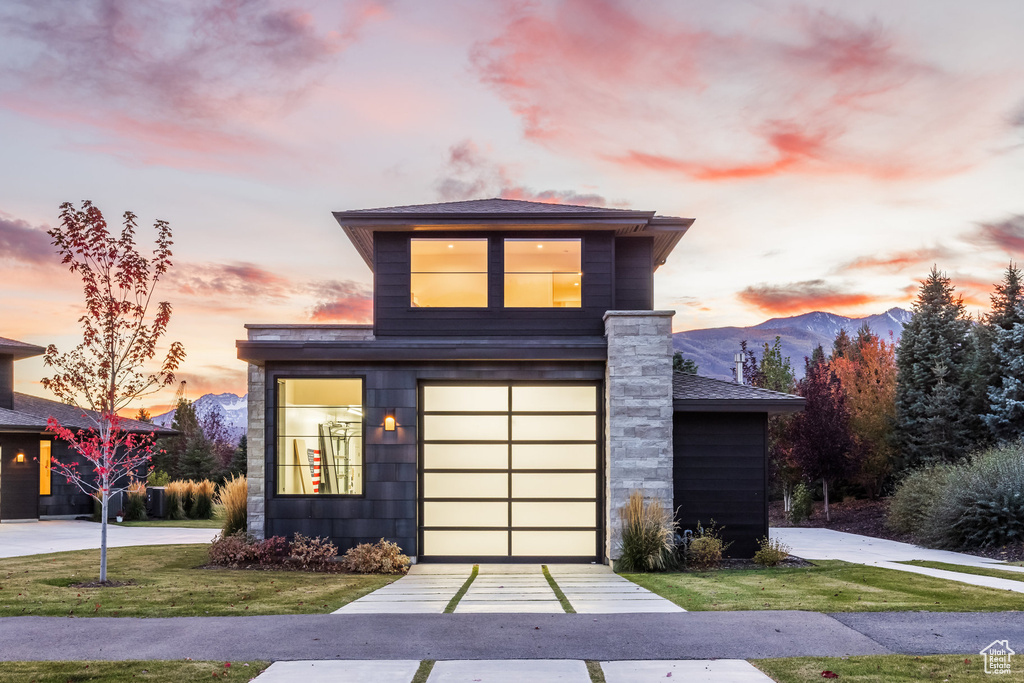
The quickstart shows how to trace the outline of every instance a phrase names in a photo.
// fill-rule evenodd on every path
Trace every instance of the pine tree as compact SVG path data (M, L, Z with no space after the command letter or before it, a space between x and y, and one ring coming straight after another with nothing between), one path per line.
M698 374L699 367L696 362L692 359L684 357L681 352L675 352L673 356L673 371L691 374Z
M1019 437L1024 431L1024 425L1015 413L1020 409L1013 406L1021 396L1020 384L1024 377L1019 366L1021 349L1019 334L1013 331L1016 326L1024 323L1024 287L1019 270L1012 261L1004 273L1003 282L996 285L991 300L991 310L975 328L973 338L974 347L973 380L971 399L974 411L981 416L992 438L1003 441Z
M1000 441L1016 440L1024 436L1024 323L1017 322L1009 329L994 327L993 351L1002 375L998 386L991 387L988 391L990 410L983 418L993 437ZM1019 306L1023 315L1024 306Z
M831 358L850 358L853 354L853 343L850 338L845 329L840 329L834 340Z
M227 478L233 476L243 476L247 474L247 436L243 435L240 440L230 464L225 475Z
M954 287L948 277L934 267L923 282L913 307L914 315L905 328L897 351L898 379L896 403L896 432L902 463L906 468L925 463L955 460L965 454L976 430L972 426L968 392L964 390L971 381L965 367L968 360L970 325L961 296L954 297ZM935 419L941 413L957 417L941 430L936 429Z

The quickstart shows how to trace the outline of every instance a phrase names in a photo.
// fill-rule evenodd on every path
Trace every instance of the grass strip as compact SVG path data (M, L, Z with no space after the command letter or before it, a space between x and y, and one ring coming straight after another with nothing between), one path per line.
M585 662L591 683L607 683L602 669L599 662L595 660L585 660Z
M836 675L838 681L845 683L912 683L920 681L943 681L951 683L997 679L1002 683L1010 681L1024 682L1024 671L1016 666L1009 675L987 676L984 672L984 657L977 654L961 655L938 655L924 656L902 655L881 655L838 657L808 657L752 660L752 664L779 683L795 683L823 679L823 673L829 671Z
M950 571L960 573L1001 578L1024 582L1024 572L1001 570L995 567L979 567L960 565L931 561L912 560L899 563L915 566Z
M0 559L0 616L151 617L220 616L329 613L354 600L396 580L398 576L362 575L273 570L237 570L222 568L206 569L208 544L112 548L108 549L109 579L126 584L118 587L87 588L76 585L97 580L99 565L99 550L87 550Z
M7 661L0 668L0 683L23 683L28 680L37 683L60 683L86 681L97 683L122 683L142 681L152 683L177 683L181 681L204 680L249 681L267 668L271 662L261 661L231 661L143 660L128 660L124 661Z
M459 602L466 593L477 576L479 572L479 565L474 565L469 577L449 602L444 611L444 613L449 614L454 612Z
M433 668L436 660L422 660L411 682L412 683L426 683Z
M690 611L777 610L801 610L823 612L918 611L968 612L1021 610L1020 594L998 589L983 587L891 569L833 561L821 560L808 567L780 567L764 569L723 570L704 572L622 574L628 579Z
M566 613L574 614L577 613L551 574L547 565L542 565L542 571L549 585Z

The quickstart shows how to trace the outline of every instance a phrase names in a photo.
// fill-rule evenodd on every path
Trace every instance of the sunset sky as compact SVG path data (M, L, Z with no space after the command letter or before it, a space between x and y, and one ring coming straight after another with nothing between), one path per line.
M77 343L82 298L78 280L63 269L44 231L57 223L59 203L92 199L114 223L126 209L139 215L141 241L148 243L154 219L169 220L174 231L175 266L158 292L175 306L168 339L185 343L189 395L245 390L244 365L234 355L245 322L370 322L370 272L331 216L331 211L495 196L648 210L697 220L656 277L656 307L676 310L675 330L745 324L815 310L862 316L909 304L932 263L950 274L973 314L982 310L1007 261L1024 256L1024 3L1015 0L806 2L693 0L502 2L498 1L124 0L4 0L0 16L0 336L66 349ZM45 396L41 361L19 361L17 390ZM173 391L146 400L159 412Z

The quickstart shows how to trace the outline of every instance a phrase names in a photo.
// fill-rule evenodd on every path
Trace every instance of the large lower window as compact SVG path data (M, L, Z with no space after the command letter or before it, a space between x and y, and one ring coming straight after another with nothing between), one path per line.
M554 307L579 308L582 302L581 239L530 240L524 239L505 239L504 244L504 307L519 307L550 308Z
M361 379L279 379L277 383L277 439L276 490L277 494L318 495L359 495L363 493L363 412Z
M421 239L415 238L410 240L411 272L411 307L488 307L487 281L487 239Z

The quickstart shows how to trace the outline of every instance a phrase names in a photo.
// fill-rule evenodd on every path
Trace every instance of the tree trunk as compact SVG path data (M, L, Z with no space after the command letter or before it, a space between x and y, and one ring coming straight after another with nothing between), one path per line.
M792 499L792 492L793 486L788 482L784 482L782 486L783 494L784 510L787 514L791 511Z
M101 548L100 571L100 583L107 581L107 528L109 500L109 489L105 489L102 494L101 513Z
M824 507L826 518L826 522L830 522L829 507L829 487L828 480L823 478L823 487L824 503Z

